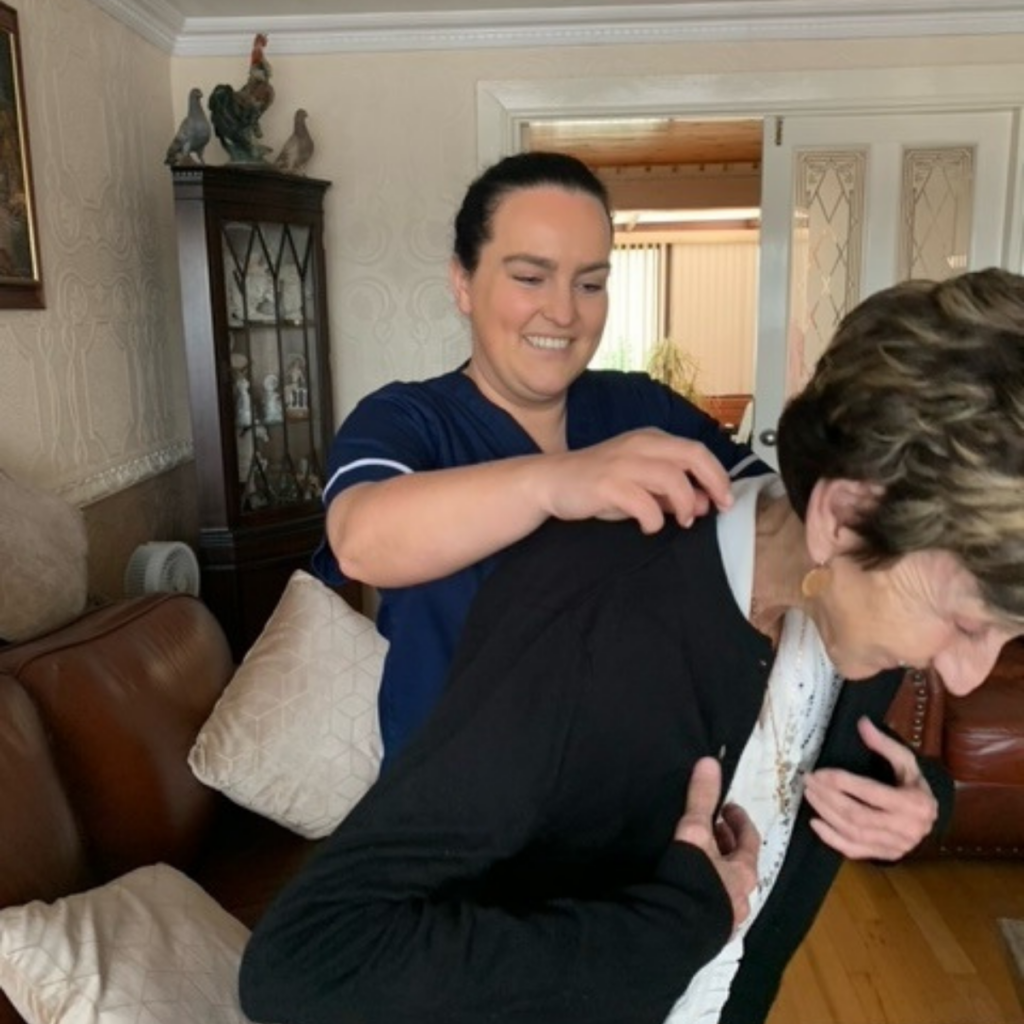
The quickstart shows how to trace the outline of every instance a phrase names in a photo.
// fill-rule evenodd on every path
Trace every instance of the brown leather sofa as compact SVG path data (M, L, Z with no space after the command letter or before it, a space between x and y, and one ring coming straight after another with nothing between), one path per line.
M194 779L186 761L192 742L234 670L225 635L202 602L184 594L160 594L125 600L92 612L44 638L0 648L0 907L55 898L98 885L138 866L164 861L188 873L233 915L251 927L283 883L300 867L316 844L234 805ZM22 1019L0 992L0 1024L22 1024Z
M923 753L943 761L956 783L956 800L950 828L939 847L926 848L923 853L981 857L1024 857L1024 637L1007 644L985 684L963 698L947 694L935 672L909 671L888 719L901 735Z

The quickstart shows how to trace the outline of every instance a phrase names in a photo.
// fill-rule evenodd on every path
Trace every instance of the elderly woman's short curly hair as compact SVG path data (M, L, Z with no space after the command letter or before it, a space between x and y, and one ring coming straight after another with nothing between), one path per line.
M941 282L909 281L870 296L844 318L806 388L788 403L778 428L780 469L795 511L803 518L813 486L820 479L849 479L877 484L880 497L853 526L863 541L858 556L867 567L877 567L910 552L937 548L954 553L979 582L983 598L993 611L1017 624L1024 623L1024 277L990 268Z

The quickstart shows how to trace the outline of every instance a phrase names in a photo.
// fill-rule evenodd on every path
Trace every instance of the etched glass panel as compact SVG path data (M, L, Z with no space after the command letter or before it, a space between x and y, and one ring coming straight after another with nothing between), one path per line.
M840 319L856 304L860 296L867 155L863 149L835 151L798 151L795 155L795 194L786 395L799 390L809 377L815 363L829 341Z
M312 229L303 225L233 221L223 226L227 316L238 473L243 513L320 500L325 462L318 440L323 434L320 373L316 353L315 291Z
M905 148L903 158L899 251L897 268L899 279L922 278L941 280L962 272L968 268L970 238L972 229L975 151L972 146L935 148Z

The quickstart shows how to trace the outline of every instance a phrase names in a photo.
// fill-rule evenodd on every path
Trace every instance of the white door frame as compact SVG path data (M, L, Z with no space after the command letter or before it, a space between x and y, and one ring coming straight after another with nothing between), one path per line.
M577 118L675 116L725 118L845 111L867 113L996 109L1024 111L1024 63L1009 64L824 71L747 73L489 81L481 81L477 87L478 160L481 168L522 148L522 128L532 121ZM1024 211L1022 207L1022 140L1018 138L1013 149L1010 176L1011 189L1003 266L1020 272L1024 247Z

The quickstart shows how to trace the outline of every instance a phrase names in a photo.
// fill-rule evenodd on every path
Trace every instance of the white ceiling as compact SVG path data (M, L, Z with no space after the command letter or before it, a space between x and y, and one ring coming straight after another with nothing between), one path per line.
M526 46L538 47L704 41L798 40L1024 33L1023 0L643 0L415 0L237 0L91 0L166 51L183 56L231 55L246 52L256 30L271 35L271 51L277 54L396 50L426 50Z

